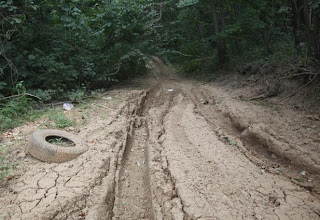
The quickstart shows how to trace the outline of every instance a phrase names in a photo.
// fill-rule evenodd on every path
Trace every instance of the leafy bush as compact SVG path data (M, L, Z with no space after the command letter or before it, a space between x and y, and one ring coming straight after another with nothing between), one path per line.
M28 111L31 108L32 102L30 99L25 96L21 96L19 97L10 99L10 100L4 103L0 103L0 119L1 121L0 126L0 130L9 129L7 128L12 128L18 124L19 124L19 122L24 116Z
M47 90L38 89L34 90L30 90L27 92L40 98L41 98L40 102L48 102L52 100L56 94L57 92L55 90L49 89Z
M18 81L23 80L27 90L42 98L44 102L63 97L69 93L70 98L79 101L83 95L80 91L84 86L89 90L108 87L119 80L126 79L146 72L145 63L145 55L141 51L148 47L148 42L141 37L153 26L153 21L147 18L148 12L145 7L150 3L146 1L105 1L93 2L89 0L81 1L54 1L50 0L40 1L25 1L19 0L15 1L7 0L0 3L3 9L2 15L12 20L1 20L2 28L0 35L4 50L2 59L0 56L0 94L8 96L12 93L12 89ZM5 35L10 32L10 36Z
M81 90L75 90L77 91L72 91L68 93L68 96L71 101L76 102L80 102L84 99L85 95L85 91Z

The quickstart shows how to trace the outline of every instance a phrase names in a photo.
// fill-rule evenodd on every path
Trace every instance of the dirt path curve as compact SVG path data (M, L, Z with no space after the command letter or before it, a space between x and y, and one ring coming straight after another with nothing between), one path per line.
M261 160L253 156L236 133L221 126L227 123L217 110L208 104L208 95L204 93L199 84L176 77L173 71L163 64L161 60L154 58L152 76L132 81L136 88L116 89L113 93L123 97L123 102L114 110L97 109L86 126L81 128L79 135L89 144L90 150L74 160L63 164L46 164L31 158L24 165L26 171L7 188L1 191L0 208L3 219L122 219L204 219L208 220L219 219L320 219L320 203L314 187L302 187L285 175L270 168ZM99 105L106 106L101 99Z

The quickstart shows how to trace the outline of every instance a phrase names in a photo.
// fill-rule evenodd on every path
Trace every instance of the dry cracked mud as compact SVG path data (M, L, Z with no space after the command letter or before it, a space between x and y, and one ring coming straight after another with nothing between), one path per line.
M158 58L154 58L152 75L129 82L132 86L119 87L109 92L108 96L118 97L119 103L112 106L105 98L98 99L94 104L87 124L79 127L79 135L89 147L89 150L74 160L61 164L40 162L30 156L23 157L17 168L16 175L0 190L0 219L158 219L320 219L319 184L319 147L308 132L299 130L297 135L296 127L282 127L288 120L280 115L269 114L265 109L232 99L226 92L209 84L204 85L194 81L181 79ZM20 127L22 133L28 134L40 125L36 123ZM310 137L309 148L303 148L298 139L299 135ZM319 133L320 127L315 122L312 132ZM19 149L24 149L24 143L19 142Z

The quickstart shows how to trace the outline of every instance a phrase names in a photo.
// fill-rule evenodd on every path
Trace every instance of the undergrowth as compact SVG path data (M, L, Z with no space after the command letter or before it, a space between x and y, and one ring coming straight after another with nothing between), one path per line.
M68 127L73 126L75 125L75 121L67 117L64 113L65 112L59 111L50 111L49 114L49 120L54 122L55 126L55 127L60 128L64 128Z
M34 106L35 103L29 98L25 96L19 96L21 97L12 98L4 102L0 102L0 132L3 132L9 129L16 127L25 123L28 121L33 121L38 118L42 116L46 110L47 109L35 109Z

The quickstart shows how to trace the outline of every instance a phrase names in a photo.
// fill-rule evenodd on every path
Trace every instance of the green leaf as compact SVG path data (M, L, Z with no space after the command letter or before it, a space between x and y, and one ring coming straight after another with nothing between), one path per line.
M304 182L304 180L303 179L295 178L294 179L299 182Z
M4 88L6 87L4 86L8 85L4 82L1 82L0 80L0 90Z
M15 21L15 23L19 24L23 21L21 19L17 18L12 18L13 21Z
M33 5L29 6L34 10L37 10L39 8L37 6Z
M180 0L178 4L177 2L177 7L181 8L184 7L191 6L196 4L200 1L198 0Z
M36 58L35 55L31 54L29 56L28 54L28 59L33 60Z

